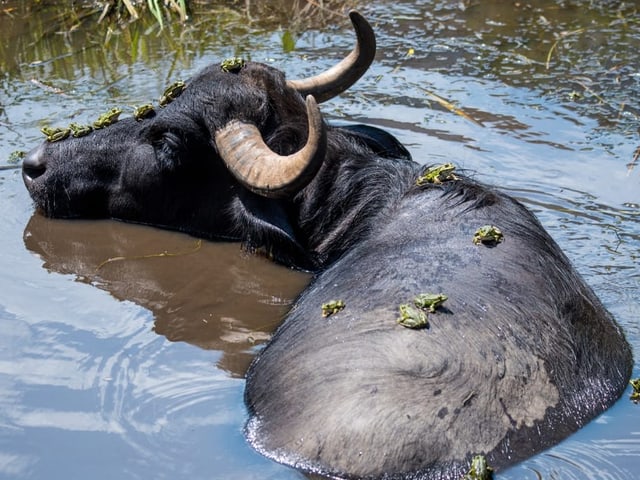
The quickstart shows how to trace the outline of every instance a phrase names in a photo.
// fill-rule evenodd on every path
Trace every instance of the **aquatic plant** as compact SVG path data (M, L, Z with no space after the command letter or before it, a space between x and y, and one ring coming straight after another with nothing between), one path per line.
M112 0L105 3L99 21L102 21L105 17L111 13L115 13L120 16L125 9L131 19L136 20L141 16L148 13L154 17L161 29L164 27L165 16L168 16L174 13L177 14L182 22L187 21L189 17L186 2L185 0L168 0L164 1L156 0Z

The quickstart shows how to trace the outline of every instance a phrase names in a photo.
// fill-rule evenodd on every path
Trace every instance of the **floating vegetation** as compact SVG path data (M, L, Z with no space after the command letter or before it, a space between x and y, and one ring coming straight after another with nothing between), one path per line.
M124 256L112 257L105 260L99 264L96 268L96 272L108 264L115 262L131 260L139 260L155 258L171 257L175 257L187 255L194 253L200 250L202 244L202 240L198 239L195 243L195 247L190 250L179 252L168 252L166 251L162 252L143 255L129 256Z
M477 229L473 237L473 243L477 245L481 244L490 246L494 246L500 243L504 240L504 235L498 227L491 225L485 225Z
M550 67L551 58L554 52L557 48L560 43L567 37L580 34L584 32L586 28L581 28L567 32L562 32L555 41L550 48L547 54L545 65L547 71Z
M26 152L21 150L19 150L11 152L8 158L8 163L14 165L20 163L25 158L26 154Z
M322 316L326 318L332 315L341 311L345 308L346 304L343 300L332 300L328 302L321 305L322 312Z
M479 126L483 127L482 122L476 119L462 109L454 105L450 102L430 91L422 89L430 98L434 100L443 107L451 112L456 114L466 119Z
M640 158L640 147L639 145L634 152L631 162L627 164L627 174L629 175L638 164L638 162Z

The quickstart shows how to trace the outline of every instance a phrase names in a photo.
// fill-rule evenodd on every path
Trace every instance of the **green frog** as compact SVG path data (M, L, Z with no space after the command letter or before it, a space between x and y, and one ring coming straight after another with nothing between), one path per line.
M431 312L434 313L438 307L442 305L448 298L448 296L442 293L438 294L423 293L418 295L414 298L414 303L416 307L423 309L427 309Z
M237 57L228 58L221 62L221 68L224 72L228 72L235 73L242 69L246 63L244 59Z
M504 235L498 227L491 225L485 225L477 229L473 237L473 243L477 245L480 244L491 245L495 245L502 242L504 239Z
M95 121L92 125L94 129L100 129L109 126L118 121L119 116L123 111L119 108L116 107L103 114L99 116L98 120Z
M639 403L640 401L640 378L636 378L638 379L634 379L630 380L630 383L633 389L633 391L630 397L631 400L635 403Z
M46 126L41 128L41 132L45 135L48 142L55 142L63 140L69 137L71 133L71 129L64 127L50 127Z
M93 131L93 127L89 125L81 125L76 123L72 123L68 126L71 131L71 135L76 138L81 137L87 135Z
M26 155L26 152L21 150L17 150L10 153L8 160L9 165L10 164L16 164L20 162L22 162Z
M334 314L339 312L344 309L346 305L343 300L333 300L326 303L322 304L321 309L322 307L322 316L327 317Z
M181 81L176 81L169 86L164 92L159 101L160 106L164 107L173 101L182 94L186 87L185 82Z
M470 469L468 473L463 477L463 480L491 480L493 477L493 470L488 464L486 458L482 455L477 455L472 458Z
M446 163L428 168L427 171L416 180L416 185L421 186L428 183L437 184L441 184L448 181L454 181L460 179L453 173L456 167L451 163Z
M429 325L427 314L422 310L411 305L407 304L402 304L399 306L400 316L397 320L397 323L405 327L415 329L423 328Z
M152 116L155 112L154 108L152 104L146 104L134 108L133 116L135 120L139 121Z

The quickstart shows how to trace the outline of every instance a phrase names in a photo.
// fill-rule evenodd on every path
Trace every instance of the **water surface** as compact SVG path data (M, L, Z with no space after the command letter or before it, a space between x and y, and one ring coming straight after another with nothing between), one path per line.
M0 478L24 479L125 478L210 479L305 478L302 474L263 459L247 446L241 433L246 414L242 399L244 369L310 278L248 254L235 245L204 242L181 234L115 222L53 221L35 214L17 169L0 170L0 338ZM361 8L378 33L379 54L373 68L352 90L322 106L323 115L332 122L361 122L386 128L407 145L418 163L454 162L481 180L498 185L531 207L623 327L637 357L640 347L640 166L637 161L640 87L637 54L640 49L638 2L465 2L443 1L374 1ZM0 165L7 165L12 151L29 149L41 141L40 126L87 122L115 105L125 109L157 99L166 85L225 57L239 55L276 66L293 78L315 73L333 64L354 43L346 18L327 15L308 21L275 12L265 18L213 2L209 12L196 13L187 28L171 24L162 31L151 21L110 29L85 11L70 19L53 9L25 13L23 2L9 2L0 13ZM609 411L559 445L497 476L506 479L635 479L640 468L640 406L628 401L630 389ZM637 360L633 376L640 376Z

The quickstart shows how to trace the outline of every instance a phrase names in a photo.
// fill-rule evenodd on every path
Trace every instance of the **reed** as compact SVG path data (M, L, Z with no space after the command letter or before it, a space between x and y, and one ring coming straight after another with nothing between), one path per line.
M101 14L98 21L101 22L107 18L114 16L119 20L125 16L123 14L125 11L131 20L136 20L145 15L151 15L162 29L166 20L176 14L181 22L186 22L189 18L188 7L185 0L112 0L104 3L102 14Z
M307 22L328 19L344 13L347 9L355 7L356 0L274 0L267 2L260 0L238 0L214 1L192 0L188 2L184 0L111 0L107 2L85 2L104 5L98 22L113 18L117 21L134 21L147 16L153 17L161 29L164 28L165 23L177 17L183 23L200 14L229 9L242 12L248 21L259 19L263 21L275 16L281 18L283 14L291 19L293 24L303 24Z

